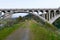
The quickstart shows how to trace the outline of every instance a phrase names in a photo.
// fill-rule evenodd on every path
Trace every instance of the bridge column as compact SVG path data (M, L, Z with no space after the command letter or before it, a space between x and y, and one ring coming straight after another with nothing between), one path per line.
M43 18L45 18L45 10L43 10L43 14L42 12L43 15Z
M56 17L56 10L54 10L54 17Z
M53 19L53 17L54 13L52 11L51 13L51 19Z
M60 14L60 9L59 11L59 16Z
M49 20L49 16L47 12L47 20Z
M48 10L48 16L49 14L48 20L50 20L50 16L52 15L50 15L51 11L50 13L51 10Z
M13 13L15 12L11 11L10 12L10 18L11 18Z
M2 12L0 10L0 18L2 16Z
M0 12L0 16L2 14L1 10Z
M39 9L37 14L40 15L39 13L40 13Z
M2 17L2 11L0 11L0 22L3 18Z
M48 20L48 13L45 14L45 19Z
M45 15L45 20L46 18L46 13Z

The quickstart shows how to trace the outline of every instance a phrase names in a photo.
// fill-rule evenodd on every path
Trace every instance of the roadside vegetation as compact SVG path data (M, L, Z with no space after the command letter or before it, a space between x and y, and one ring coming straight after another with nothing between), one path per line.
M18 29L19 27L23 26L24 22L22 21L22 17L19 17L19 18L12 20L13 19L10 20L8 19L4 21L4 26L2 27L0 27L0 40L3 40L4 39L10 34L14 31Z
M30 25L31 23L30 27L31 33L31 37L32 39L30 40L60 40L60 38L56 33L55 34L56 30L52 30L54 29L48 27L48 28L46 27L50 25L45 26L41 26L41 25L33 21L30 21ZM54 25L53 27L55 28Z
M37 17L33 15L30 14L24 17L29 20L30 20L30 26L31 34L31 39L29 40L60 40L60 32L59 32L57 27L53 25L46 22L45 23L40 19ZM33 19L31 20L29 19Z
M23 23L19 23L17 24L13 24L15 25L8 27L3 28L5 29L0 30L0 40L3 40L5 38L15 30L19 28L19 26L20 28Z
M29 14L23 17L19 16L21 17L14 19L10 20L6 20L5 24L4 22L5 26L1 29L0 30L0 40L3 40L5 38L14 31L20 27L25 27L27 24L24 23L27 22L29 23L30 33L30 38L31 36L30 40L60 40L60 35L59 31L57 32L55 32L59 29L53 25L46 22L45 24L42 20L35 16L30 14Z

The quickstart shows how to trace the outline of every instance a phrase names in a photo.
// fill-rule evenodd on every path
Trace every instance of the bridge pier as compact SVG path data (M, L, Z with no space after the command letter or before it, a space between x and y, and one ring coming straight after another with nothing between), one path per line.
M43 18L45 18L45 14L46 14L44 9L43 12Z
M40 15L39 13L41 12L38 10L37 14Z
M52 20L54 16L54 12L50 13L53 15L51 15L52 19L51 17Z
M56 17L56 10L54 10L54 17Z
M1 10L0 13L0 19L2 15L2 14Z
M46 13L45 16L46 18L44 19L48 20L48 13Z
M51 13L49 9L48 13L49 17L48 20L50 20L50 16L52 15L50 15Z

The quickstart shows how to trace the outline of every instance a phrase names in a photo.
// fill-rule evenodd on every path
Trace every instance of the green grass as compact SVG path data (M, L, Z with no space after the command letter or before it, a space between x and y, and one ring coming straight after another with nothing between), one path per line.
M29 25L25 23L27 23L31 24L28 26L30 26L31 36L31 40L60 40L60 35L58 35L54 32L58 29L57 28L50 24L46 23L43 25L40 24L33 20L27 20L27 21L16 24L11 27L7 27L2 30L0 30L0 40L3 40L5 38L15 30L19 28L20 27L26 28L25 27L27 26L25 25Z
M0 30L0 40L3 40L5 38L15 30L22 26L23 24L24 23L19 23L17 24L12 25L14 26L3 28L5 29Z
M43 25L42 26L36 23L37 23L32 21L30 22L31 25L30 24L31 32L32 32L32 39L31 40L58 40L58 35L56 35L54 31L52 31L52 27L54 27L53 29L55 29L55 27L51 25L47 25L47 24ZM51 28L51 30L48 29L48 28L46 28L46 26L49 26L50 29L50 26L52 26ZM46 26L45 25L46 25Z
M57 29L57 27L53 25L46 22L44 26L45 27L48 29L53 30L51 31L56 31Z

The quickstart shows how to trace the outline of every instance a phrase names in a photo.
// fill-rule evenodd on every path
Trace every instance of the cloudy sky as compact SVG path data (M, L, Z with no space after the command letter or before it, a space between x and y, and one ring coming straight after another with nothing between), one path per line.
M0 0L0 8L58 8L60 5L60 0ZM14 16L15 16L15 15L14 14Z
M58 8L60 5L60 0L0 0L0 8Z

